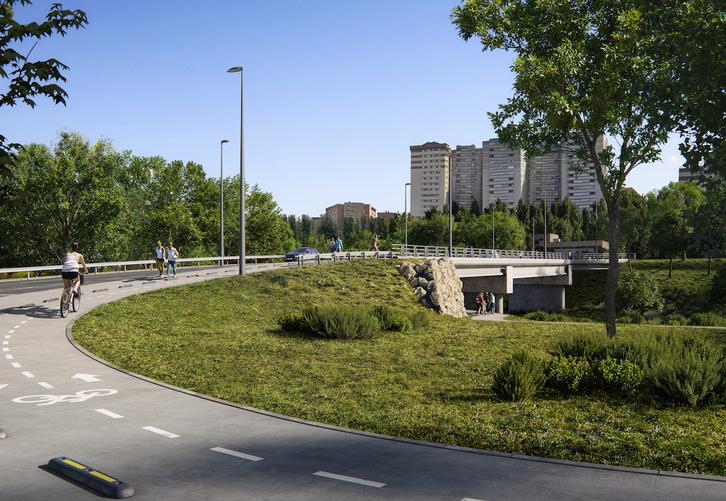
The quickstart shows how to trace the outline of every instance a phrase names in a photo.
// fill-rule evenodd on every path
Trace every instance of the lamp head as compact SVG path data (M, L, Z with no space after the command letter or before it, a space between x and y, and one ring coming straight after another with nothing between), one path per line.
M227 72L231 73L240 72L244 69L243 68L239 66L235 66L237 67L233 67L227 70Z
M229 141L225 139L226 140L222 140L221 143L221 144L228 143Z

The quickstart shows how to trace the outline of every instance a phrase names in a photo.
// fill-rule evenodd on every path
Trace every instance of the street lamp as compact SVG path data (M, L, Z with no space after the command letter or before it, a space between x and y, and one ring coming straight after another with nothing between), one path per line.
M224 239L224 208L223 177L223 144L230 142L226 139L221 141L220 150L221 148L220 167L220 234L220 259L220 266L224 266L224 249L223 245Z
M453 220L452 216L453 210L452 208L453 204L453 172L452 168L453 164L450 159L449 166L449 257L453 259Z
M407 250L407 221L408 217L407 212L407 191L406 187L411 185L410 181L409 183L405 183L404 189L405 207L404 213L405 227L405 244L406 250L404 251L404 255L406 254Z
M245 206L244 185L245 181L244 170L244 107L243 103L244 99L243 86L243 67L237 66L227 70L228 73L233 73L240 72L241 80L241 100L240 153L240 227L239 248L240 252L239 263L239 274L244 276L245 272Z
M546 260L548 234L547 233L547 214L548 210L547 203L546 193L544 193L544 203L545 201L544 208L544 257Z

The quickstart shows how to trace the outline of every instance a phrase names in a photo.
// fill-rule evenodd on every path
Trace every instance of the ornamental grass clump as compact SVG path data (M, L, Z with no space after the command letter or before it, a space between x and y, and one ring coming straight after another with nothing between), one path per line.
M284 330L306 333L323 338L338 339L370 339L380 330L378 320L366 311L355 307L331 306L322 307L312 306L301 311L288 314L281 318L279 322Z
M527 351L521 350L514 354L503 364L497 370L494 376L492 390L499 399L506 401L523 401L531 399L543 388L545 381L545 374L543 364L541 360Z

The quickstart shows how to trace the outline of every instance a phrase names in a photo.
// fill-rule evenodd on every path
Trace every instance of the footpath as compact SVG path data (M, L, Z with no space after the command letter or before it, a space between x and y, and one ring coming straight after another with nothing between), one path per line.
M367 500L503 501L508 500L721 500L726 498L726 479L558 461L405 440L301 421L210 398L130 374L93 357L74 345L70 336L74 319L98 305L134 294L232 274L217 267L213 274L181 269L176 280L157 279L152 270L147 277L128 278L118 274L102 284L84 285L81 310L62 319L57 311L60 288L22 292L0 290L0 428L7 437L0 439L0 499L11 501L71 501L96 500L112 493L133 492L138 500ZM73 471L91 468L73 481L59 470L59 465ZM112 489L104 495L95 490L99 483ZM496 314L476 320L496 320Z

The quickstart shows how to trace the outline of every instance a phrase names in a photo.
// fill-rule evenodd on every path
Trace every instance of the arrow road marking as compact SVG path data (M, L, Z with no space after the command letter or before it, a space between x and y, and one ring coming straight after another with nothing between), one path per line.
M71 379L81 379L85 381L86 382L95 382L100 381L95 375L83 374L78 373L71 377Z

